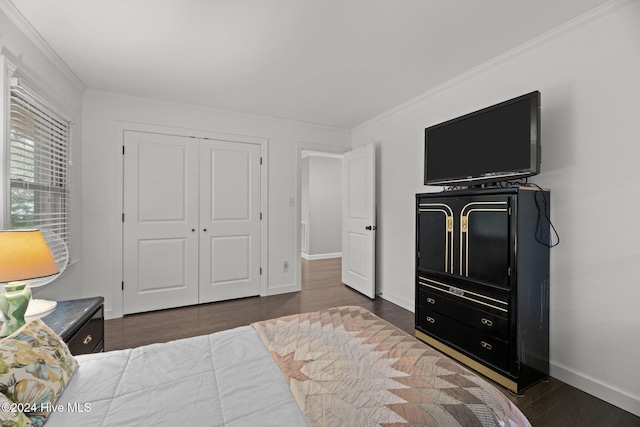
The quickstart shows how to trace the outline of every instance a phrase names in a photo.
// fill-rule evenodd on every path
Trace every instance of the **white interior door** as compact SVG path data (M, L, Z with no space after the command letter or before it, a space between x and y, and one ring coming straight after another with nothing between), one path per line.
M193 304L198 303L198 147L189 138L140 132L126 131L124 139L125 152L124 161L124 263L123 267L124 283L123 310L125 314Z
M221 141L201 141L200 148L201 186L200 191L200 253L199 302L202 303L256 295L260 295L260 240L261 236L260 201L260 145Z
M342 236L342 279L343 283L371 298L375 298L375 236L376 232L375 213L375 148L373 144L369 144L349 152L345 153L343 164L343 206L342 223L343 227Z

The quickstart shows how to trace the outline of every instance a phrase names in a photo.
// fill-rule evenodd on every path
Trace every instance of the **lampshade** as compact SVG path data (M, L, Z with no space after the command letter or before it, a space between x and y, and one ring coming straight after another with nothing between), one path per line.
M52 275L59 272L50 250L40 231L38 230L0 230L0 282L8 282L42 277Z

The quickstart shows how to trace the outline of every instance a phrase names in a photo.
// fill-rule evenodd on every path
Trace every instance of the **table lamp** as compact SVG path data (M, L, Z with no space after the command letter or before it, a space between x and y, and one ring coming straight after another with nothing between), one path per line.
M58 268L47 244L39 230L0 230L0 283L7 282L4 286L5 292L0 295L0 310L4 317L4 322L0 331L0 337L4 337L14 332L25 324L24 315L27 309L31 296L31 290L27 287L28 283L24 280L47 276L58 273Z

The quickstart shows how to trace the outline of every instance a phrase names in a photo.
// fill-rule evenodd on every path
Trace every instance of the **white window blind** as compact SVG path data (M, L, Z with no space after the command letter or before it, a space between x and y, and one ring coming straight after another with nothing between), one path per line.
M33 228L49 230L61 236L70 248L71 166L71 122L39 100L37 96L20 86L19 78L12 78L10 93L10 204L11 228Z

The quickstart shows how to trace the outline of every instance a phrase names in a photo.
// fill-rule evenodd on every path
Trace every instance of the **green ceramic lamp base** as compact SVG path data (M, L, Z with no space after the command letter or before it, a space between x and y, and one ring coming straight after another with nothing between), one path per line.
M0 331L0 337L5 337L16 331L25 324L25 315L31 296L31 291L26 282L11 282L4 285L5 292L0 295L0 309L4 318L4 322Z

